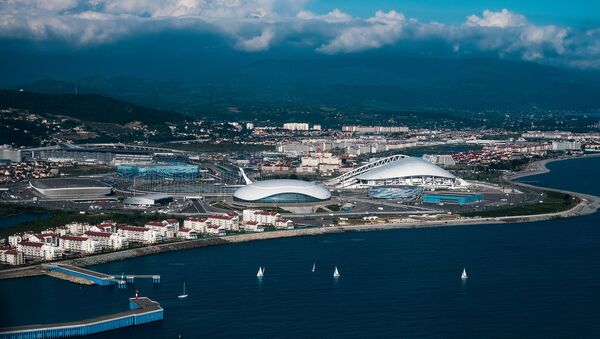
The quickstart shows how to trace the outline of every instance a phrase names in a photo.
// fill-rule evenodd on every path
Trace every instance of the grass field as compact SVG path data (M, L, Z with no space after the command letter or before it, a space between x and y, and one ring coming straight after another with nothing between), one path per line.
M527 204L512 207L488 210L463 213L460 215L467 217L473 217L477 216L482 217L497 217L508 216L529 215L551 213L563 211L572 207L578 202L575 198L567 194L549 191L545 191L541 201L541 203Z

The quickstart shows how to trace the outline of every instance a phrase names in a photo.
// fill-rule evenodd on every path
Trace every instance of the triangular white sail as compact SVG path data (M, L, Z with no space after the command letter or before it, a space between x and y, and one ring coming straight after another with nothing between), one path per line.
M468 274L467 276L466 268L463 268L462 274L461 275L461 279L466 280L464 279L468 279Z
M333 277L340 277L340 274L336 265L333 275Z
M259 269L257 273L257 277L263 277L264 273L263 268L261 267L259 267Z
M314 272L315 272L316 267L316 263L313 263L313 265L311 271Z

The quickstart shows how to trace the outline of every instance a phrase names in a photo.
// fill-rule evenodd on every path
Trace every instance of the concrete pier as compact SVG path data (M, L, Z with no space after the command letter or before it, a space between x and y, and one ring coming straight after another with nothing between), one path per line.
M160 304L145 297L130 298L130 310L113 314L80 321L66 323L29 325L0 329L0 339L58 338L88 335L113 330L120 328L144 324L149 322L158 321L163 319L163 310Z

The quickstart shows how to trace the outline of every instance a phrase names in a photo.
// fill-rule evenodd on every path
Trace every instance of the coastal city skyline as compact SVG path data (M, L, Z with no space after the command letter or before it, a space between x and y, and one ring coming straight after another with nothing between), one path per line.
M600 95L600 2L585 0L566 2L399 0L356 1L290 0L122 0L0 1L0 301L0 338L93 336L97 338L304 337L541 337L598 337L600 223Z

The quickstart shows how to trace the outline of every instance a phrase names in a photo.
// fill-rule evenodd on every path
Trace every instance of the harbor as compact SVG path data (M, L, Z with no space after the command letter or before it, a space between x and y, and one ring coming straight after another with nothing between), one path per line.
M12 327L0 329L0 339L17 339L40 338L60 338L89 335L113 330L125 327L140 325L151 322L158 321L163 319L163 310L159 303L152 300L146 297L137 297L129 298L130 309L126 311L74 322L53 324L40 324Z

